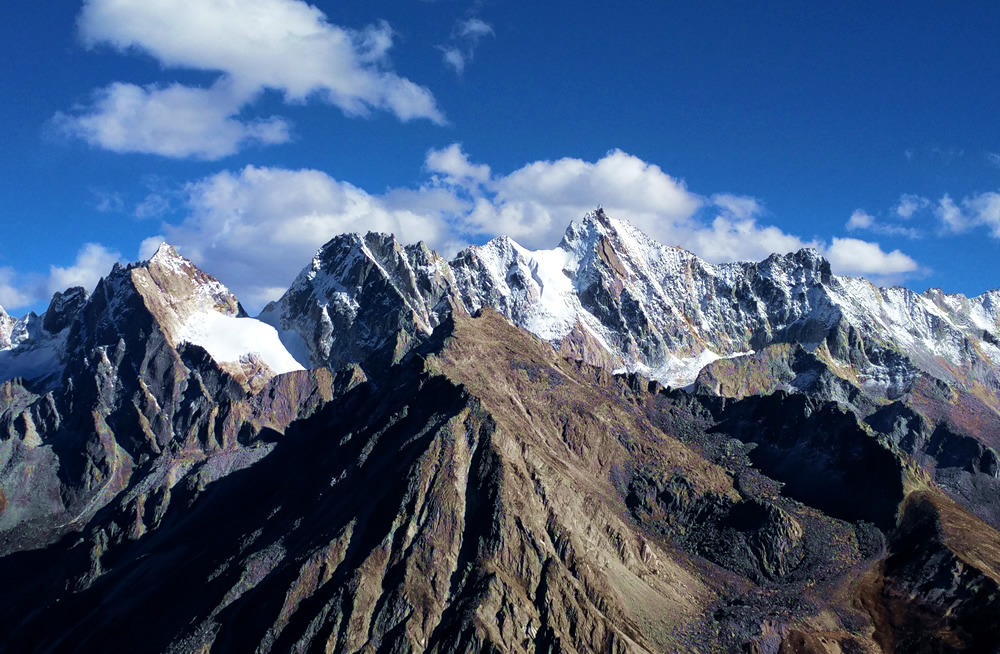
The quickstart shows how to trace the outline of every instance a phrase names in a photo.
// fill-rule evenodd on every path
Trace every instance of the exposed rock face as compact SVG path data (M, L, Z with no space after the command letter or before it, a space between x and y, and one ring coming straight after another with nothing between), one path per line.
M875 397L892 400L908 394L922 374L997 402L1000 294L993 292L971 299L934 290L918 295L903 288L879 289L862 279L836 276L815 250L772 256L760 263L710 264L687 252L655 243L626 222L609 217L600 210L571 225L557 249L530 252L505 236L461 252L450 264L421 245L403 247L388 235L340 236L326 245L279 302L267 308L261 318L277 327L298 358L336 367L348 362L384 366L421 341L452 310L470 314L488 305L539 337L591 363L623 367L674 386L691 384L703 366L721 357L734 357L778 344L799 344L804 350L794 356L808 369L802 357L812 357L826 369L782 381L796 388L839 385L843 394L858 388Z
M183 341L186 320L209 311L235 318L240 312L237 300L217 281L194 267L165 246L149 262L128 268L117 266L88 299L78 290L56 296L45 316L27 322L43 325L31 342L39 348L52 345L54 367L41 378L62 380L39 388L37 377L30 386L15 379L4 384L0 415L0 484L6 492L7 506L0 518L0 552L46 544L66 531L83 526L108 503L129 504L141 526L144 502L155 487L159 507L145 516L163 514L178 470L185 471L210 459L230 468L237 458L245 465L264 454L249 442L265 426L279 430L316 407L311 394L329 399L332 376L326 370L298 374L298 386L284 379L278 382L283 392L264 402L273 372L253 367L253 360L215 361L203 347ZM150 485L137 501L122 492L136 483L136 473ZM54 334L45 330L45 323L61 330Z
M152 651L418 650L449 651L678 651L711 644L736 647L759 640L762 621L779 625L824 610L824 600L792 607L764 599L776 593L796 597L804 583L834 583L864 559L848 527L781 499L787 510L755 496L742 500L725 469L654 425L658 397L571 362L493 313L462 319L392 370L392 386L376 389L369 383L338 389L334 401L273 439L274 451L258 463L200 489L189 473L161 515L154 497L143 502L146 532L116 542L116 530L92 523L83 542L67 539L50 550L0 559L0 571L14 581L23 602L3 602L8 644L15 648L48 632L47 641L60 651L123 647L139 638ZM710 557L729 567L728 577L677 554L671 539L632 520L625 506L639 470L674 470L675 507L715 503L727 531L738 537ZM845 543L807 561L803 551L833 532ZM56 575L29 579L20 572L51 560ZM53 604L67 578L79 591ZM49 607L37 613L19 613L25 605ZM708 547L700 541L692 546L692 556Z
M0 579L0 651L293 652L662 652L876 652L996 650L1000 506L996 299L909 293L836 276L814 251L775 256L757 264L710 265L681 250L655 244L626 223L596 212L570 227L556 249L534 253L502 238L445 261L421 245L404 247L385 235L339 236L324 247L281 300L250 320L228 289L165 245L143 264L115 267L89 297L78 288L56 295L45 314L15 320L0 311Z
M926 652L997 651L1000 647L1000 635L995 628L1000 620L1000 544L997 533L960 507L931 493L922 492L911 495L905 504L901 522L891 538L888 556L868 577L863 597L877 618L876 638L886 651L907 652Z
M66 343L70 326L86 301L87 295L84 289L77 287L54 295L47 311L40 317L33 313L15 321L0 308L0 382L22 377L35 390L47 390L59 384L67 356Z
M445 261L422 244L403 247L392 236L370 233L363 237L355 234L338 236L325 245L296 279L289 290L278 302L268 305L259 318L277 327L287 348L306 366L326 366L336 369L344 365L357 363L368 369L383 369L397 360L422 337L426 337L450 312L445 298L455 282Z

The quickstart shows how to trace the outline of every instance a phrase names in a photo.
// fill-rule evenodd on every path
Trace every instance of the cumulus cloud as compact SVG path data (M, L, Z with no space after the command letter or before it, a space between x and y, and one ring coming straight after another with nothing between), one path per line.
M424 166L430 178L417 188L397 188L375 195L319 171L253 167L219 173L187 185L183 192L186 217L181 223L162 223L159 235L145 241L139 256L146 259L164 239L231 287L252 313L279 296L320 246L338 233L370 230L394 233L402 242L424 241L447 257L469 243L504 234L531 248L552 248L558 243L568 223L600 204L610 215L627 219L659 242L685 247L710 261L760 260L772 253L815 247L831 258L835 272L875 275L882 279L921 274L915 262L897 250L886 253L876 244L856 239L806 240L760 221L764 209L757 199L724 193L706 197L688 190L683 181L630 154L616 150L594 162L573 158L532 162L506 175L494 174L487 165L472 161L458 144L428 151Z
M440 150L434 149L430 150L426 158L425 167L432 173L443 175L442 181L450 185L461 186L472 184L481 184L487 182L491 175L490 167L485 164L472 164L468 157L459 144L453 144Z
M71 114L59 113L54 118L55 127L66 135L79 138L89 143L114 152L157 154L177 158L190 157L212 161L235 153L247 144L256 143L268 145L287 142L290 138L290 126L282 119L275 117L251 121L236 118L241 106L251 99L233 91L231 84L219 84L207 89L188 87L180 85L140 87L132 84L115 83L95 93L92 103Z
M9 311L40 303L47 303L53 294L75 286L82 286L89 291L93 290L100 278L108 274L114 264L121 259L121 254L97 243L86 243L78 252L72 265L64 267L54 265L50 266L48 275L38 274L20 274L10 267L0 268L0 305Z
M467 64L473 60L475 51L483 38L494 34L493 27L481 19L473 17L468 19L458 21L453 29L451 37L447 44L438 47L442 52L444 62L460 75L464 72Z
M233 289L248 307L258 308L279 296L321 245L338 233L376 231L395 233L403 242L427 241L438 247L448 244L451 237L443 215L464 206L450 194L414 191L404 200L399 193L376 197L346 182L336 180L317 170L290 170L249 166L237 172L222 172L188 185L185 189L188 217L178 225L163 223L160 234L144 241L139 256L146 257L162 239L180 248L181 252L219 277Z
M422 118L441 124L445 121L430 91L392 72L388 54L393 42L393 30L384 22L356 31L330 24L321 10L300 0L247 0L237 3L227 0L87 0L78 20L81 38L87 47L108 45L123 53L144 52L168 68L204 71L220 75L208 89L175 84L144 86L118 82L96 92L89 104L55 117L56 126L64 133L112 151L152 153L172 157L216 159L230 155L249 144L275 144L290 140L290 126L280 117L245 119L246 110L266 88L282 93L286 102L303 102L316 97L339 108L347 115L358 116L386 110L404 121Z
M686 228L696 212L707 203L706 199L689 191L683 181L673 178L656 166L619 150L615 150L593 163L574 158L533 162L505 176L495 178L489 183L490 197L478 202L467 220L469 230L485 234L503 233L523 242L527 247L550 247L558 241L567 224L600 204L611 214L626 216L635 225L655 238L669 243L678 228Z
M47 291L49 295L76 286L85 287L88 291L93 290L99 280L109 272L114 264L122 258L120 253L109 249L98 243L86 243L78 253L74 264L68 267L50 266L50 271L47 283Z
M30 295L17 286L17 275L13 268L3 267L0 270L0 309L11 310L15 310L26 305L30 304L33 300Z
M875 218L870 214L860 209L856 209L852 214L846 224L846 229L851 231L870 228L875 221Z
M882 278L903 279L907 274L921 273L921 268L917 262L897 249L887 253L882 250L879 244L852 238L838 238L834 237L830 246L824 249L824 253L834 270L843 274L862 275Z

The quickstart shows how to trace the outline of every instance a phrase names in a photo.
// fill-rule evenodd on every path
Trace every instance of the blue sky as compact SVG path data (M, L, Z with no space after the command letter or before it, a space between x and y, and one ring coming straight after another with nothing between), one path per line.
M445 253L505 233L530 247L554 247L567 223L598 203L667 244L683 246L713 261L763 258L768 252L812 245L829 257L836 271L921 290L931 286L972 295L1000 285L994 262L1000 241L1000 3L979 3L551 2L525 6L494 1L416 0L305 3L298 0L95 0L45 4L8 0L0 8L0 211L0 304L14 315L44 308L52 292L73 284L91 286L117 260L136 261L165 239L234 289L252 312L280 293L321 244L341 231L393 231L404 241L424 240Z

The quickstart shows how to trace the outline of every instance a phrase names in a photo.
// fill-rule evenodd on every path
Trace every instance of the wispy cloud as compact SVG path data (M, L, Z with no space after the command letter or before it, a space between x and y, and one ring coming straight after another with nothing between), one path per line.
M941 161L947 165L965 156L965 151L963 148L953 147L940 147L936 146L929 149L931 156Z
M118 213L124 210L125 203L121 193L110 191L106 189L92 189L92 193L94 197L94 207L98 212L105 213Z
M133 210L133 215L137 218L142 219L159 218L171 210L171 204L169 199L159 193L154 192L147 195L142 201L137 204Z
M985 156L988 162L995 166L1000 167L1000 153L990 152L986 152Z
M442 52L444 62L460 75L463 73L468 63L472 62L476 50L483 38L494 35L494 31L491 25L480 19L475 17L462 20L457 22L447 43L438 47Z
M888 212L889 221L879 219L874 215L862 209L855 209L844 226L849 232L864 231L887 236L895 236L916 239L923 237L923 232L917 227L905 226L898 223L899 220L907 221L917 214L929 208L932 204L928 199L910 194L903 194L897 204Z
M987 192L968 197L957 203L947 194L940 199L935 209L935 213L939 220L942 228L946 233L962 233L978 227L986 227L993 238L1000 238L1000 192Z
M86 47L109 46L124 54L140 52L150 55L166 68L205 71L220 75L210 87L169 84L138 85L119 81L96 91L88 102L54 118L54 125L64 134L114 152L135 152L213 160L228 156L251 144L274 145L291 139L291 126L277 115L247 119L246 115L264 89L279 91L287 102L303 102L316 98L335 106L351 117L384 110L404 121L423 118L438 123L446 121L430 91L393 72L388 54L393 44L393 30L384 22L356 31L330 24L321 10L300 0L245 0L239 4L226 0L87 0L79 18L80 35Z
M927 198L911 194L903 194L900 199L895 209L895 214L902 219L910 219L918 212L930 207L931 203Z

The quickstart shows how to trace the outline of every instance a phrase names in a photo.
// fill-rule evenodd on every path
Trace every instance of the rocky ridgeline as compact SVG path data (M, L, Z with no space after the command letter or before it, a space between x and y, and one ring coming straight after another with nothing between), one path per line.
M773 256L762 262L715 265L652 241L628 224L597 211L570 226L557 249L533 252L504 237L445 260L421 244L404 246L385 234L339 235L321 249L284 296L252 320L225 286L164 245L144 263L115 267L89 296L80 288L57 294L44 315L13 319L0 310L0 578L0 650L197 652L384 651L639 652L670 651L817 652L990 651L1000 646L988 625L999 611L1000 507L996 293L975 298L877 288L863 280L835 276L814 250Z
M798 344L840 378L873 397L894 401L912 391L919 377L926 376L997 401L998 375L998 292L974 298L944 294L934 288L921 295L902 288L880 289L862 279L832 275L829 264L810 248L786 255L773 255L761 263L709 264L681 249L659 245L628 224L597 211L570 226L556 250L530 252L505 237L465 250L449 263L420 244L406 247L384 234L338 236L323 247L282 298L266 308L260 318L278 328L286 345L307 363L334 367L355 362L366 368L384 368L428 335L452 310L469 315L488 306L570 355L589 362L635 372L673 386L691 385L704 365L720 358L739 357L777 345Z
M42 319L30 317L20 324L39 324L42 337L28 341L28 353L13 352L15 361L54 341L42 376L31 379L15 378L4 381L0 409L0 483L8 500L0 518L0 552L43 546L67 531L84 526L99 511L113 502L129 522L118 525L120 535L141 535L149 523L157 523L168 505L171 486L194 469L206 481L248 464L265 453L253 443L263 427L280 430L331 397L334 378L325 368L275 378L269 370L262 376L255 360L216 361L202 347L181 341L177 335L185 317L207 308L230 317L241 312L235 297L219 283L167 248L162 248L148 263L126 267L116 266L88 298L79 288L56 296ZM134 492L140 478L143 491Z

